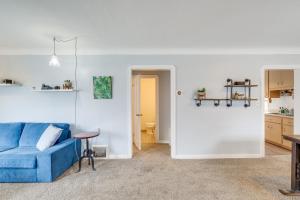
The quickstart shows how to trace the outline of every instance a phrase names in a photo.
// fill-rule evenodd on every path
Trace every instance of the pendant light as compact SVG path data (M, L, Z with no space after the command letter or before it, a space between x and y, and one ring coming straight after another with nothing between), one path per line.
M60 67L60 63L57 56L56 55L56 43L63 43L74 42L74 55L75 59L74 74L75 91L74 108L74 123L75 129L77 126L77 104L78 92L77 73L78 64L77 51L77 44L78 38L76 37L65 40L60 39L56 39L54 36L53 41L53 53L51 58L49 62L49 66L56 67Z
M55 47L56 43L55 45L56 40L54 36L53 40L54 48L53 54L49 62L49 66L56 67L60 67L60 63L57 56L56 55L56 51L55 53L56 48L55 50L56 45Z

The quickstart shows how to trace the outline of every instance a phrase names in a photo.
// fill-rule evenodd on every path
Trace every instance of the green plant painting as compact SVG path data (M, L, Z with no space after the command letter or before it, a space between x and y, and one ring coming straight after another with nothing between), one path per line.
M94 76L93 79L93 87L94 99L112 99L112 77L110 76L97 76L99 77Z

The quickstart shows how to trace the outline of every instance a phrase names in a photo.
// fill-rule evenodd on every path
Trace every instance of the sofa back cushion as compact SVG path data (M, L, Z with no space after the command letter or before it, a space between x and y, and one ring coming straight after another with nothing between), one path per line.
M5 147L13 147L11 148L17 147L19 142L20 136L21 135L24 124L20 123L0 123L0 146Z
M51 124L52 124L57 127L63 129L63 131L57 143L58 143L68 138L70 134L69 133L69 124L60 123L26 123L24 128L19 142L19 146L22 147L27 146L31 147L35 147L38 141L43 133L48 127Z
M57 144L71 137L70 125L66 123L53 123L53 125L59 128L63 129L63 130L60 137L59 138L56 143Z

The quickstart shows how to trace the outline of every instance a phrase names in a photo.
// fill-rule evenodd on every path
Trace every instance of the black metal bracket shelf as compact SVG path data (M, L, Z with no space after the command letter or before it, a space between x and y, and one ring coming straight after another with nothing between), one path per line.
M202 105L202 101L213 101L215 106L219 106L221 101L225 101L227 99L194 99L196 103L196 104L198 107Z
M202 101L210 101L214 102L214 106L219 106L222 101L225 101L227 107L231 107L233 105L233 101L244 101L244 107L246 108L251 106L251 101L255 101L259 99L253 98L251 98L251 89L252 87L256 87L259 85L255 85L251 84L251 80L249 79L245 79L245 81L243 85L234 85L232 79L227 79L227 83L224 87L226 88L226 98L213 98L197 99L193 99L195 100L196 106L200 107L202 105ZM244 92L245 98L240 99L236 99L232 98L233 96L233 88L244 88Z

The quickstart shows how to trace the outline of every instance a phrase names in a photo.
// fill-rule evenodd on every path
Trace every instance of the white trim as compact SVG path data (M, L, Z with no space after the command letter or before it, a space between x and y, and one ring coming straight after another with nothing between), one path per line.
M300 67L299 65L289 65L291 64L283 65L276 65L268 64L270 65L266 65L262 66L261 71L261 102L261 120L262 118L261 125L262 131L261 135L260 146L260 153L261 157L264 157L265 155L265 119L264 121L265 115L265 101L264 103L265 95L265 76L264 74L265 70L278 69L299 69ZM295 111L294 118L297 116L298 116L297 111Z
M265 110L265 72L266 68L264 67L262 67L261 70L261 106L262 120L261 129L262 131L260 141L260 149L259 151L261 156L264 157L265 155L265 122L264 118Z
M171 157L175 159L176 151L176 90L176 81L175 66L173 65L129 65L128 70L128 81L127 85L128 85L127 89L128 99L127 105L128 113L128 135L129 139L128 146L128 151L132 158L133 153L132 144L132 122L131 97L132 99L131 92L131 87L132 71L135 70L150 70L148 71L166 70L170 71L170 81L171 107L171 136L170 134L171 140Z
M264 157L260 154L202 154L198 155L176 155L175 159L222 159L239 158L259 158Z
M163 144L169 144L171 143L167 140L158 140L158 142L156 143Z
M131 159L132 157L132 156L124 154L110 154L108 157L108 159Z
M291 55L300 55L300 48L205 48L207 49L201 48L141 48L129 48L107 49L86 49L80 48L77 54L80 55ZM35 49L0 49L0 55L51 55L51 51L47 48ZM75 52L65 49L61 49L56 55L73 55Z

